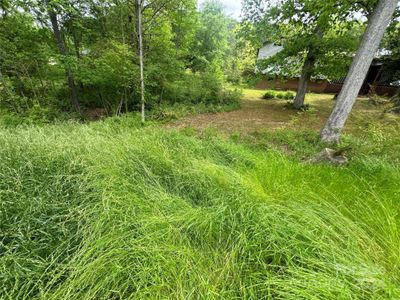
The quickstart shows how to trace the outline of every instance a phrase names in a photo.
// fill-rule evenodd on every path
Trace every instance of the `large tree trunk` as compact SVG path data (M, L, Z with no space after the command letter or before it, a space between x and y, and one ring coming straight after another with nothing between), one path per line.
M313 67L314 69L315 63L315 59L311 56L309 52L303 66L302 72L298 85L296 96L294 100L294 108L299 109L300 109L304 106L305 96L307 92L308 88L308 84L311 78Z
M68 53L61 34L57 18L57 16L53 10L49 6L49 0L45 1L53 31L54 37L56 41L60 53L65 59L68 55ZM67 77L67 81L71 94L71 101L74 108L80 114L80 107L79 100L76 87L73 73L70 67L66 66L65 70Z
M145 122L145 93L144 74L144 70L143 49L142 26L142 0L136 0L136 17L137 25L136 27L138 39L138 51L140 66L140 84L141 106L141 114L142 122Z
M361 43L345 81L344 85L338 97L336 105L333 111L321 133L321 140L332 143L339 141L341 132L356 100L359 92L367 75L368 71L373 60L374 56L378 49L386 29L397 6L397 0L380 0L371 17Z

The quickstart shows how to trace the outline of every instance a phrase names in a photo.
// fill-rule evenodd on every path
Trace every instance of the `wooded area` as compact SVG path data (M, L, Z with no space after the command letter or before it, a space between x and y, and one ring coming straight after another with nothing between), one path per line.
M173 103L177 102L194 103L221 104L239 96L223 89L223 70L230 72L232 77L241 72L236 67L234 53L237 46L233 30L238 22L224 15L222 5L215 1L208 2L198 12L195 0L176 0L170 1L133 2L127 1L2 1L1 14L1 56L0 65L3 91L0 101L1 108L16 114L29 116L40 113L45 117L73 110L79 113L92 109L103 109L105 116L140 110L145 100L149 110L164 102Z

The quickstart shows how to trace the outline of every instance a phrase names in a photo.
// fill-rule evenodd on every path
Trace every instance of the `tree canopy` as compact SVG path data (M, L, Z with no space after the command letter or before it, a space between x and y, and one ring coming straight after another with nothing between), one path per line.
M138 110L140 94L139 61L135 6L131 0L106 1L102 0L50 0L46 1L24 0L2 1L0 12L0 65L2 88L5 92L0 97L0 108L20 113L29 113L34 107L66 111L83 106L84 110L94 108L101 108L109 114ZM143 31L144 73L146 84L146 100L150 109L158 103L164 101L185 101L214 102L223 101L221 92L225 76L222 71L233 55L228 44L235 40L234 21L225 15L222 4L215 0L206 1L199 11L195 0L155 0L142 3ZM215 82L214 91L211 95L206 89L207 82Z

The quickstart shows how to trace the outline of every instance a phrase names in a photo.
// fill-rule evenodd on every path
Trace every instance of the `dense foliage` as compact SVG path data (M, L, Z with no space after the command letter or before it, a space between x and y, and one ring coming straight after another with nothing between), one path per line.
M275 43L284 47L283 51L261 65L271 65L275 68L269 73L281 76L291 77L300 75L305 61L312 61L311 75L332 79L336 79L346 75L352 56L357 48L365 23L363 16L367 17L376 5L376 1L343 1L317 0L274 1L268 0L244 0L245 10L245 30L251 33L252 40L259 43L268 42Z
M267 90L265 94L263 95L263 99L267 99L265 100L272 99L278 99L293 100L295 96L295 93L290 91L282 92L284 91Z
M38 119L60 117L60 111L82 110L86 111L95 110L104 115L116 114L137 110L139 102L139 66L137 50L135 7L132 1L67 1L20 1L8 1L0 10L0 108L9 112ZM146 97L147 107L151 109L163 103L200 103L221 105L238 100L238 94L232 94L224 88L227 74L223 72L233 56L229 49L229 43L235 43L234 29L237 23L225 15L219 1L206 1L198 12L196 0L154 0L143 5L143 23Z

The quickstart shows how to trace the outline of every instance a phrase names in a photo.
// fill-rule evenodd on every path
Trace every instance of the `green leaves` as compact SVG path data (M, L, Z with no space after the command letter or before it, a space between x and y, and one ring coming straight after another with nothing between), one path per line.
M280 65L282 70L287 69L288 59L302 62L305 57L304 53L309 53L316 60L315 75L331 78L343 76L350 61L349 59L356 50L361 33L360 26L354 18L353 14L360 11L360 5L350 1L318 0L293 0L272 2L266 0L262 1L246 0L246 7L253 11L258 11L263 17L254 17L248 14L245 23L251 23L250 32L259 32L258 39L262 42L274 42L284 47L284 51L272 59L268 60L264 65L272 63L276 65ZM372 1L360 1L367 9L376 2ZM299 74L299 69L293 68L292 76ZM262 34L263 30L268 29L269 35ZM288 75L285 71L283 74Z
M135 11L131 1L83 0L19 0L4 3L2 9L7 9L7 13L0 11L0 70L6 79L9 92L0 107L9 110L21 110L21 103L25 103L25 110L29 111L35 103L48 104L63 111L71 110L70 98L77 98L84 108L106 109L109 113L124 102L126 111L137 110L139 79ZM165 96L165 87L170 83L180 82L189 68L205 77L203 81L216 82L212 89L220 90L225 77L221 70L234 69L235 39L233 31L237 23L225 15L221 3L214 0L206 3L201 12L197 11L197 0L155 0L145 2L143 10L143 30L146 94L152 106ZM186 96L199 99L194 93ZM19 105L10 105L15 102Z

